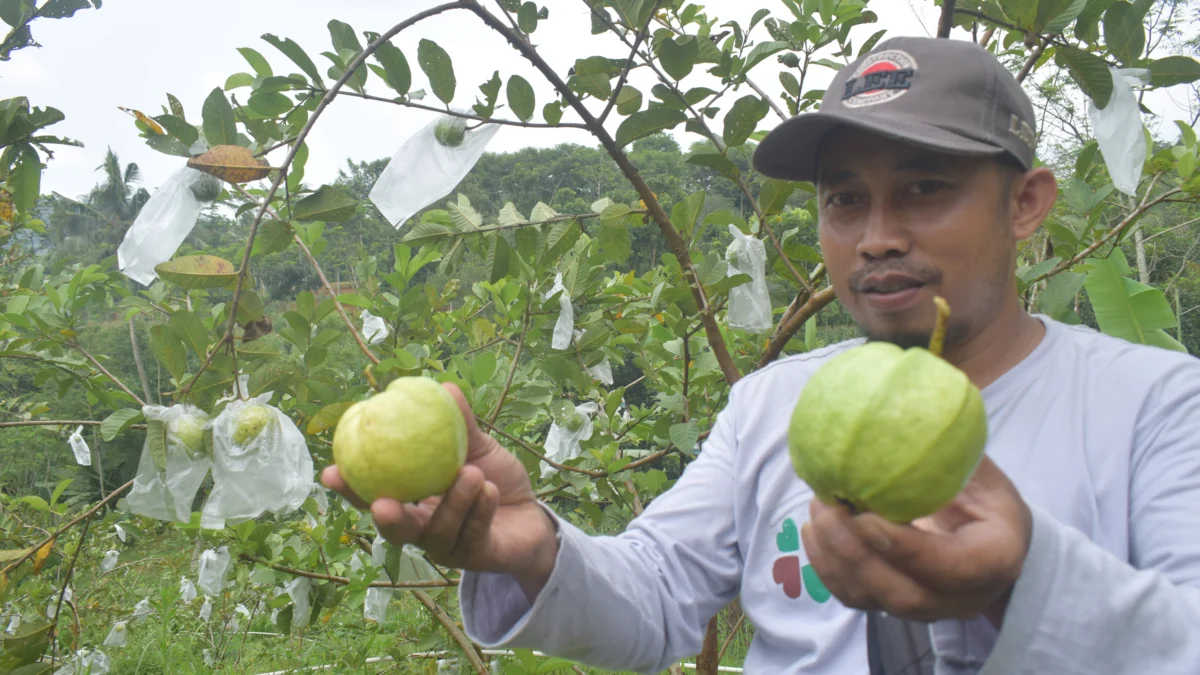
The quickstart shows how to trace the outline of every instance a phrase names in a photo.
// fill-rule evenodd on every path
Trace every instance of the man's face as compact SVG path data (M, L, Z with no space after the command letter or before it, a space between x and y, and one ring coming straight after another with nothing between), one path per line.
M949 348L976 334L996 317L1010 292L1014 294L1015 234L1009 217L1010 175L997 159L957 156L924 150L863 131L840 128L830 133L823 145L817 184L820 244L834 292L869 339L893 342L903 347L927 345L936 315L933 296L945 297L952 311L945 344Z

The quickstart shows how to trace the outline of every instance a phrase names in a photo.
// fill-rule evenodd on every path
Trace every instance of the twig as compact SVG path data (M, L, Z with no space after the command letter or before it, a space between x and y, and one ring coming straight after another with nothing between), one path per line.
M1070 259L1062 262L1049 271L1029 281L1027 285L1032 285L1056 275L1068 269L1089 256L1111 239L1122 232L1146 211L1174 194L1181 192L1181 188L1176 187L1165 192L1157 198L1148 202L1144 198L1142 204L1128 215L1118 224L1097 241Z
M766 351L758 363L759 369L777 358L782 351L784 346L808 319L829 304L836 298L833 287L829 286L815 293L790 317L780 325L779 329L769 342Z
M646 205L650 215L658 226L689 281L689 288L700 310L701 319L704 323L709 344L726 380L731 384L740 379L741 375L729 351L714 314L711 309L686 243L644 179L622 150L618 148L613 138L563 80L535 50L502 22L476 2L469 2L468 7L486 24L501 35L538 69L580 116L591 132L614 160Z
M53 648L58 623L60 618L60 614L66 591L70 584L79 555L83 547L84 541L90 525L90 520L86 520L81 531L75 550L73 554L66 573L62 588L59 593L58 601L55 610L54 623L50 630L49 637L49 643L51 646L51 665L53 668L55 651Z
M340 585L347 585L352 582L349 578L326 574L311 572L273 563L246 553L240 553L239 558L248 562L262 564L273 569L290 575L331 582ZM439 588L457 586L457 580L442 580L406 582L374 581L369 584L370 587L404 589Z
M142 387L144 396L146 401L153 401L147 375L142 360L136 334L135 319L132 315L129 319L129 331L132 354Z
M140 405L144 406L147 404L129 389L122 381L110 372L81 345L78 342L72 341L67 343L67 345L77 350L95 367L103 374Z
M237 308L248 269L254 241L260 224L275 194L286 179L287 171L308 135L321 115L337 95L339 91L352 76L379 47L403 30L425 19L453 9L470 8L476 4L472 0L456 0L415 14L394 26L370 43L350 61L342 75L325 94L297 136L262 202L250 229L238 274L230 307ZM237 312L231 311L225 336L209 355L200 369L181 392L181 396L188 394L205 369L211 364L214 354L224 344L233 344ZM235 375L237 349L232 349Z
M754 82L748 77L744 78L744 80L751 88L765 100L780 119L786 121L789 119L783 110L778 105L772 97L771 97Z
M442 608L436 604L428 594L422 591L417 590L412 593L434 616L437 621L449 632L456 643L460 646L473 667L479 675L487 675L488 670L476 648L469 639Z
M1018 83L1023 82L1031 72L1034 66L1043 53L1046 42L1040 41L1032 48L1029 56L1016 77Z
M395 99L347 91L341 91L338 95L394 104L395 105L434 112L453 117L501 125L531 128L572 128L587 129L586 125L578 123L562 122L555 124L519 121L479 116L435 107L408 101L400 101ZM315 93L321 93L328 90L309 88Z
M534 299L530 291L530 297L527 298L521 333L518 340L516 350L503 388L497 401L495 408L489 416L489 426L495 422L501 411L510 389L516 371L519 365L519 361L530 323L530 314ZM529 287L526 283L526 290L529 291Z
M482 418L477 416L477 421L485 426L490 430L500 435L556 469L563 471L568 471L582 474L594 477L604 477L608 475L608 471L586 469L564 465L547 458L544 454L540 453L527 443L497 427Z
M719 662L726 652L728 647L737 633L744 621L746 616L745 612L742 612L737 621L732 628L726 638L718 653L717 660ZM946 0L952 3L954 0Z
M953 17L955 10L956 0L943 0L943 6L939 21L937 36L939 38L949 38L953 25Z
M254 155L256 158L264 156L278 148L296 141L297 137L290 137L290 138L283 140L268 147L260 151Z
M101 426L104 422L91 420L21 420L23 421L4 422L0 422L0 428L13 427L40 426ZM133 424L128 428L143 429L147 427L143 424Z
M0 571L0 575L7 574L33 555L46 544L56 539L76 524L90 517L118 495L133 485L134 481L132 480L115 489L90 509L66 524L31 548L27 553L14 561Z
M627 62L609 99L604 109L597 119L602 126L614 106L627 80L629 73L635 65L635 58L638 54L638 49L647 33L651 22L657 12L661 0L655 0L654 4L649 13L646 21L641 30L637 31Z

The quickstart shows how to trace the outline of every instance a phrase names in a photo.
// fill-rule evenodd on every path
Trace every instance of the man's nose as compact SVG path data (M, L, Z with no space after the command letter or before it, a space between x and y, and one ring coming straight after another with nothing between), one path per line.
M866 221L857 248L858 254L866 258L879 259L905 255L909 250L911 243L898 215L888 204L875 201L866 216Z

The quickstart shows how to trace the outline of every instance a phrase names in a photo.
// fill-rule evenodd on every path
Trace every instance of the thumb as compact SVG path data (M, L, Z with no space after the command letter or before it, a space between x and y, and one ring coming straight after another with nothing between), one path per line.
M461 389L455 383L445 381L442 385L455 400L465 421L470 448L475 449L482 440L491 438L479 428L475 414Z

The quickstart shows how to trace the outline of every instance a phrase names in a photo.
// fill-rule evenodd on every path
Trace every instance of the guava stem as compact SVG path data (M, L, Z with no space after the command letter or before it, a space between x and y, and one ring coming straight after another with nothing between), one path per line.
M943 349L948 320L950 313L950 308L946 300L940 296L936 296L932 299L937 309L937 316L935 326L933 330L929 345L929 351L936 356L941 356Z
M837 502L847 508L852 516L864 512L856 504L842 497L837 497Z

